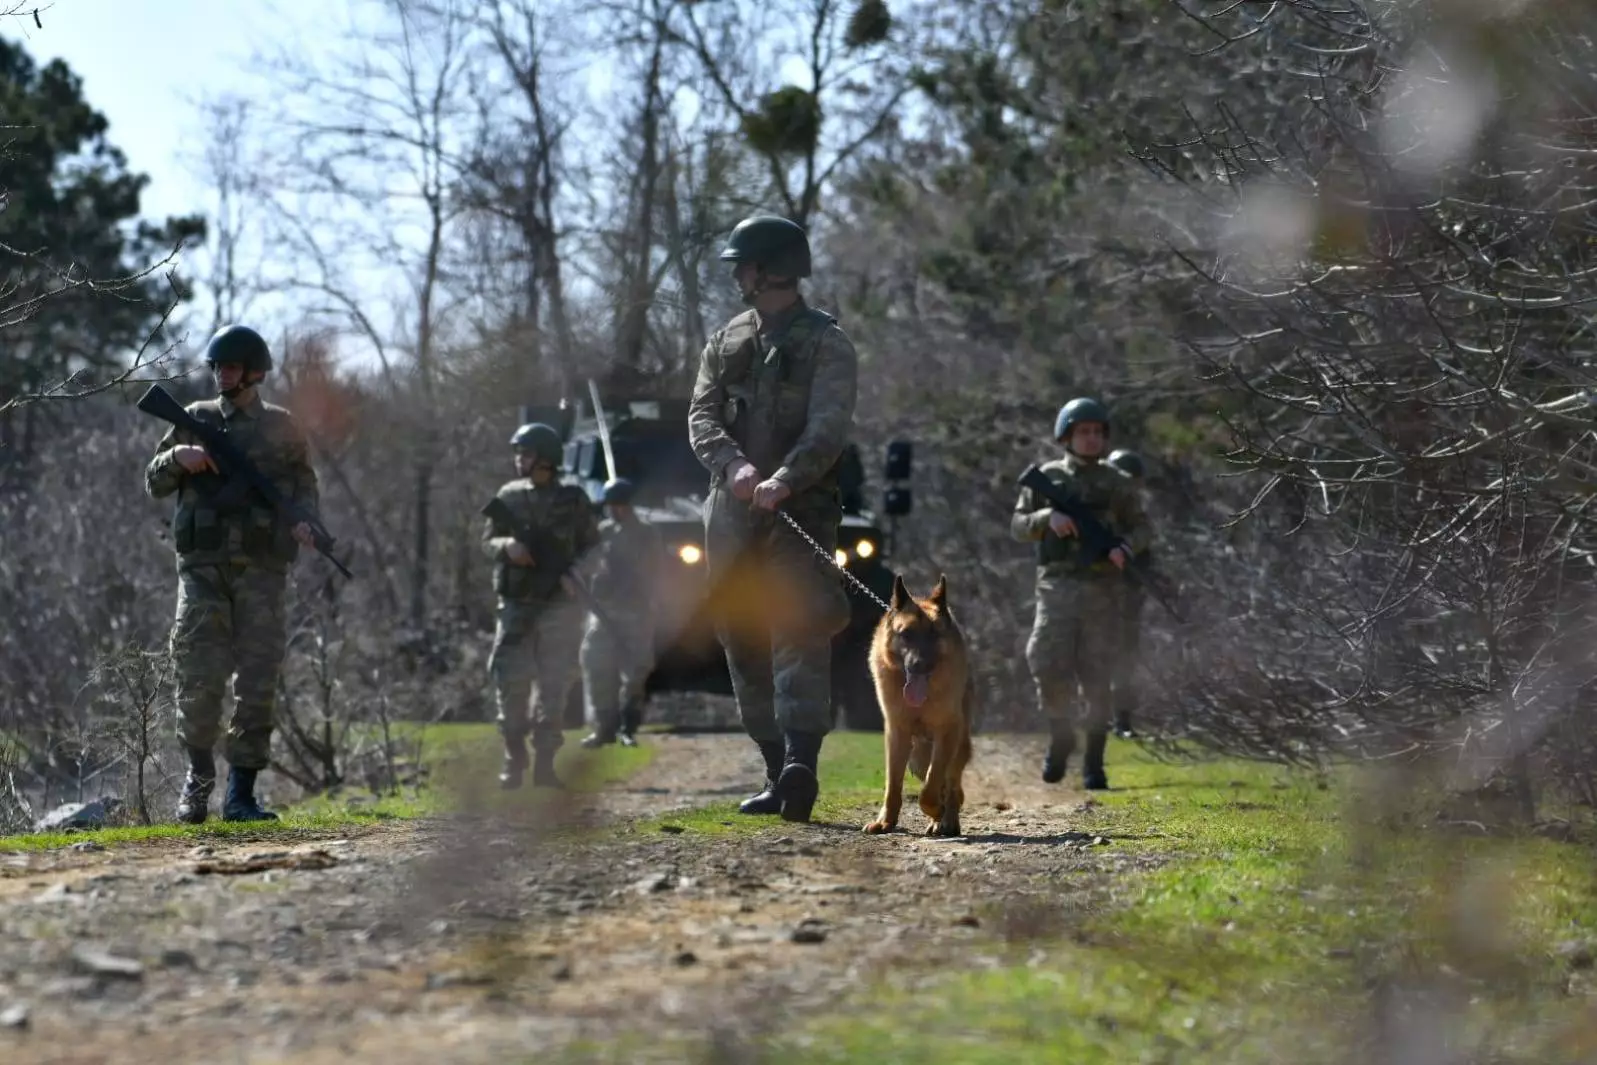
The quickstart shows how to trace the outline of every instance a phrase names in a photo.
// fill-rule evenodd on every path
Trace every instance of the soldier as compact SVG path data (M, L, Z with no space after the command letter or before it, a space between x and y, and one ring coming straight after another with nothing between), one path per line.
M285 598L288 569L313 537L307 522L286 529L265 501L248 495L236 500L213 492L216 463L189 433L173 428L164 435L146 469L145 488L152 499L177 495L171 524L178 577L176 614L169 641L175 664L178 734L189 763L175 816L185 824L204 823L216 777L214 750L221 736L223 697L231 677L235 707L226 731L225 756L230 769L221 812L225 821L270 821L278 816L261 808L254 793L258 773L269 766L278 676L285 650ZM267 342L253 329L233 324L216 332L203 353L218 386L218 398L190 403L186 409L200 420L224 427L229 437L286 498L316 514L319 492L306 437L288 410L259 398L258 387L274 366Z
M659 531L639 518L632 505L634 486L628 479L616 478L605 484L601 500L608 517L598 526L599 547L584 570L593 572L588 584L589 595L602 615L590 609L582 642L580 657L588 717L594 722L594 731L581 742L584 747L596 747L619 741L626 746L635 746L644 698L644 685L653 666L658 565L665 552Z
M707 560L712 585L728 589L729 608L718 612L716 626L727 660L742 723L764 757L765 788L739 805L744 814L779 814L788 821L808 822L818 791L818 755L830 726L831 641L847 624L851 610L832 563L841 515L837 466L852 425L858 363L856 349L832 317L808 306L799 291L800 279L811 275L811 253L804 229L785 218L755 215L735 226L719 258L733 264L733 279L748 310L737 315L711 337L704 348L690 406L690 442L712 480L705 506ZM780 508L819 545L825 559L775 511Z
M1131 724L1131 716L1137 703L1136 668L1140 646L1141 620L1146 594L1141 583L1128 581L1122 592L1122 623L1120 652L1116 655L1113 682L1114 730L1117 736L1127 739L1135 738L1136 734ZM1145 464L1138 454L1128 449L1120 448L1111 452L1105 462L1130 478L1140 491L1145 475ZM1152 561L1151 547L1137 555L1135 561L1146 572Z
M564 787L554 771L555 754L565 741L560 727L563 708L578 677L577 668L584 612L573 576L557 571L554 559L538 557L517 534L545 536L575 563L599 542L597 527L589 499L579 487L559 484L555 478L564 447L558 433L548 425L531 423L519 427L511 439L518 477L504 484L496 493L516 518L516 528L506 527L487 517L482 532L483 550L494 563L494 588L498 600L496 633L488 668L494 682L505 760L499 783L506 789L520 788L528 762L529 698L534 787Z
M1035 683L1040 710L1050 726L1051 740L1043 765L1043 781L1053 784L1062 780L1075 745L1075 727L1079 719L1087 734L1082 783L1091 790L1108 788L1103 759L1111 713L1112 670L1120 634L1120 602L1125 579L1121 572L1133 556L1149 547L1150 534L1135 487L1119 472L1101 461L1110 432L1109 412L1097 399L1076 398L1059 410L1054 437L1067 448L1065 457L1042 465L1044 474L1076 495L1122 541L1107 557L1084 565L1076 522L1053 509L1030 489L1023 489L1011 520L1011 536L1038 544L1034 627L1026 648L1027 661ZM1079 685L1085 706L1080 714L1071 706Z

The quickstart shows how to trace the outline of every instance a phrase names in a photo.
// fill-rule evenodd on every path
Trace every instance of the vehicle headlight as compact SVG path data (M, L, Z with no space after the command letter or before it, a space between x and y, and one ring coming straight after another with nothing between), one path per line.
M692 565L699 563L703 557L701 549L697 545L691 544L684 544L679 547L677 553L680 560L685 564Z
M835 551L835 559L838 566L842 567L846 566L849 558L848 552L840 548Z
M866 559L872 557L875 552L875 545L869 540L862 539L856 543L854 549L856 556L862 559Z

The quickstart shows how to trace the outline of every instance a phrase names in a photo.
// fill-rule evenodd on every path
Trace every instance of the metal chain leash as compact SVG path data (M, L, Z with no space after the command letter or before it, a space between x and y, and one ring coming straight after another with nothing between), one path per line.
M891 609L889 604L873 592L843 566L838 563L835 555L830 553L801 527L791 515L784 510L776 511L798 535L802 537L827 564L836 569L856 588L881 608L884 614Z

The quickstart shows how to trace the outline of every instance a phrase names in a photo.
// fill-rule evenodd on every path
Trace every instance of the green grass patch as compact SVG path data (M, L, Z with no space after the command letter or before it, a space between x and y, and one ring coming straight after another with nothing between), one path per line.
M112 827L95 830L37 833L0 837L0 852L9 853L44 851L90 841L107 847L168 839L186 839L194 841L263 838L291 842L296 838L324 838L329 834L378 823L391 819L380 814L355 813L311 814L285 809L280 822L266 825L224 823L214 818L202 826L190 826L177 823Z
M1374 1031L1370 987L1383 982L1443 989L1469 1007L1437 1024L1436 1037L1470 1049L1470 1060L1561 1062L1559 1025L1573 1023L1582 1005L1567 996L1568 966L1554 957L1556 944L1597 928L1597 883L1586 847L1536 838L1497 839L1391 829L1359 815L1360 783L1352 771L1320 776L1228 760L1178 766L1156 762L1130 744L1114 743L1108 756L1116 791L1094 795L1098 807L1081 815L1080 829L1110 836L1116 848L1173 855L1175 862L1122 880L1116 906L1083 922L1068 939L1046 938L1004 948L1010 963L871 997L872 1009L789 1032L781 1043L803 1043L809 1060L844 1065L912 1060L923 1065L1074 1061L1085 1053L1114 1055L1115 1060L1207 1063L1340 1061Z
M815 821L846 824L856 828L862 826L861 811L881 802L883 763L883 741L880 733L838 731L830 734L823 745L820 761L820 794L811 819ZM688 834L707 837L751 835L786 824L766 817L751 817L740 814L736 808L746 795L626 825L620 831L628 833L656 833L666 826ZM749 775L752 780L763 774L760 757L752 742L748 742Z
M1443 995L1458 1011L1429 1016L1421 1006L1397 1027L1468 1049L1454 1060L1555 1063L1591 1060L1597 1045L1573 1035L1597 986L1556 953L1560 942L1597 937L1597 877L1589 846L1532 837L1488 838L1428 827L1408 811L1374 810L1378 794L1352 769L1319 774L1227 759L1175 764L1157 761L1130 742L1111 741L1108 760L1114 791L1093 794L1094 807L1075 816L1070 828L1110 837L1111 845L1092 854L1143 853L1168 859L1148 872L1062 874L1060 895L1077 890L1070 878L1109 877L1113 902L1095 914L983 941L973 949L998 963L980 967L969 961L939 973L907 972L824 1017L787 1022L781 1035L739 1052L751 1065L795 1059L830 1065L1015 1065L1092 1060L1198 1063L1326 1063L1365 1059L1358 1049L1374 1036L1374 986L1418 986ZM880 798L881 736L840 732L829 739L822 760L822 819L849 822L868 811ZM651 821L680 827L684 836L792 830L737 815L731 802ZM560 1061L658 1060L621 1042L576 1048ZM722 1061L707 1050L675 1047L676 1061Z
M276 823L235 824L219 821L214 808L212 819L200 827L171 823L112 827L98 830L26 834L0 838L0 852L41 851L89 841L109 846L167 839L269 838L289 842L397 820L438 815L465 807L481 812L534 811L553 797L551 792L526 785L517 792L500 792L497 783L502 747L492 724L451 724L430 726L398 726L396 734L411 743L405 757L418 756L429 772L425 784L379 795L362 789L345 789L276 808L282 819ZM590 751L577 746L584 731L572 730L556 759L557 772L576 791L593 791L637 773L653 758L653 748L612 746Z

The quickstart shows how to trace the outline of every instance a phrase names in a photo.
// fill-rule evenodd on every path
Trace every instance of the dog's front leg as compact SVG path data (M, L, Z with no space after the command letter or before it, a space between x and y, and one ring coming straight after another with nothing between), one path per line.
M886 780L883 804L877 818L863 827L866 833L890 832L896 827L902 804L903 779L909 758L911 739L906 729L893 729L890 725L884 727L884 739Z
M962 791L959 776L963 768L959 738L953 729L944 728L934 737L931 764L920 801L922 812L932 821L925 833L931 836L957 836L961 834L959 819Z

